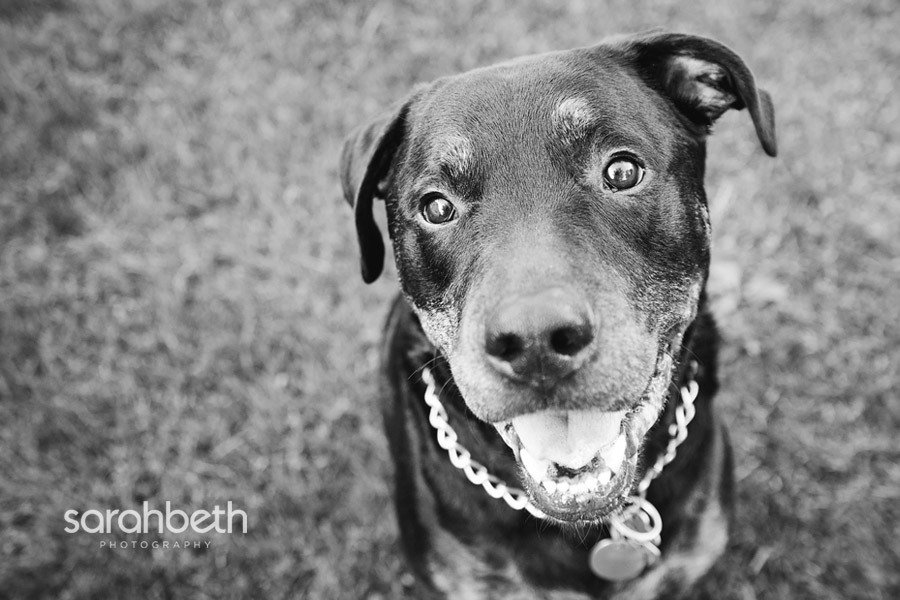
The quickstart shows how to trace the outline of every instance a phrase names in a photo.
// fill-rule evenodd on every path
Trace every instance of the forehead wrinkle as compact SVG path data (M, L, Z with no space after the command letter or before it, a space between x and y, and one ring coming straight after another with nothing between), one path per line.
M452 177L460 178L472 170L474 157L474 145L469 138L459 133L453 133L441 137L437 140L435 156L437 163Z
M572 97L561 100L552 113L552 123L566 139L573 142L578 141L588 134L597 119L587 100L581 97Z

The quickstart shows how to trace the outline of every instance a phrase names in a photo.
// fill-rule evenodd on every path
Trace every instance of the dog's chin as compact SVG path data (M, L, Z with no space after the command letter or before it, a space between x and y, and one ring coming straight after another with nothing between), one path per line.
M623 461L616 472L604 466L598 457L591 466L587 467L576 474L566 474L562 475L558 472L545 474L539 481L523 467L520 477L533 504L548 516L560 522L582 525L598 523L620 507L633 487L637 463L637 453Z

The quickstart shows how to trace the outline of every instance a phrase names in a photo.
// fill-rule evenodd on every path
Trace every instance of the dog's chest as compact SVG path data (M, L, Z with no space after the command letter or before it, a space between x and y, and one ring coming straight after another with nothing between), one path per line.
M443 531L439 531L434 534L433 543L434 552L430 565L432 580L435 586L449 598L468 600L494 599L499 600L591 600L592 596L570 590L549 590L535 588L526 581L512 561L508 561L499 568L495 565L490 565L454 537Z
M499 561L493 554L490 563L447 531L437 528L432 531L432 552L429 563L433 584L449 598L515 600L524 599L557 600L631 600L670 599L682 597L696 580L706 573L726 548L728 536L727 516L719 494L725 463L725 440L718 430L710 441L708 449L709 463L702 479L684 501L684 523L681 533L673 542L656 565L636 579L607 587L597 594L586 593L569 589L550 589L534 587L524 578L511 553ZM547 546L548 558L559 554L558 549Z

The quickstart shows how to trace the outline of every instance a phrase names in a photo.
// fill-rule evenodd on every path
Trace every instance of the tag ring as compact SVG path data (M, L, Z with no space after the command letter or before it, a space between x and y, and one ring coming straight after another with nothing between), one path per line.
M623 537L638 542L651 542L657 538L661 533L662 527L662 519L657 509L647 499L638 497L633 497L628 499L650 518L650 523L649 529L645 532L636 530L628 525L622 518L621 514L612 515L610 518L611 524Z

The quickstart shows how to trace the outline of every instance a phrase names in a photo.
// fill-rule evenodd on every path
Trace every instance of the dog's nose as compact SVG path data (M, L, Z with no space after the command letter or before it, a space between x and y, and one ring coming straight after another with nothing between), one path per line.
M485 338L485 348L488 362L500 373L515 380L547 387L579 368L588 354L588 348L594 337L594 327L589 306L576 295L561 289L549 289L536 294L506 299L488 313Z

